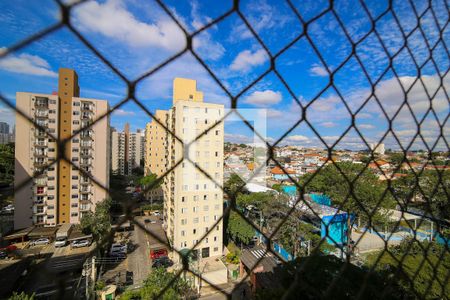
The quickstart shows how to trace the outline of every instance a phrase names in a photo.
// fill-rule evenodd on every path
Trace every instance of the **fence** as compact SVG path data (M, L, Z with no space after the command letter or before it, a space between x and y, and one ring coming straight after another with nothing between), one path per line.
M328 1L320 8L312 4L310 9L300 8L290 0L283 2L295 18L300 30L298 34L277 51L273 51L262 37L262 32L251 23L243 11L243 1L233 1L232 7L193 32L186 30L182 21L163 0L156 0L157 4L183 33L187 41L185 48L146 72L135 80L131 80L96 48L71 22L74 8L88 1L57 1L62 17L57 23L31 35L0 52L0 62L11 55L63 28L72 34L110 69L128 88L127 96L91 125L97 123L127 103L134 103L153 119L155 115L144 106L136 94L136 86L145 79L150 78L186 53L190 53L228 97L231 109L238 109L242 96L264 78L270 75L279 80L292 98L299 113L295 124L273 143L266 140L255 131L251 124L241 117L248 129L264 140L268 151L268 162L274 163L299 190L297 202L307 204L303 196L308 190L308 185L330 165L336 168L336 175L342 178L348 188L347 194L338 206L342 209L351 200L356 210L371 223L373 216L382 204L383 198L390 195L399 207L403 207L413 198L414 192L424 195L423 201L433 207L437 192L448 207L449 196L448 179L443 178L446 171L436 167L431 152L435 151L439 143L447 153L450 147L447 141L449 112L448 107L449 101L447 79L449 69L449 8L447 2L429 1L418 3L406 1L401 13L407 13L411 21L407 26L400 19L396 1L387 1L386 5L379 4L375 13L372 3L363 0L354 2L364 15L367 28L362 33L345 23L342 14L337 10L338 1ZM427 244L419 243L413 238L406 243L403 254L399 255L385 243L382 252L368 271L361 276L361 285L355 288L354 297L364 297L368 291L373 294L374 276L385 255L395 262L396 267L384 270L382 278L399 278L409 289L396 294L392 291L398 284L391 281L376 288L376 297L397 296L408 296L420 298L449 298L450 292L448 284L450 275L448 243L444 248L437 248L431 243ZM269 67L236 93L232 93L226 84L193 47L193 39L227 19L231 16L237 17L251 34L269 60ZM323 144L328 152L327 163L322 166L304 182L300 185L273 155L275 147L282 145L292 131L300 124L312 132L319 143ZM283 54L300 41L307 44L323 68L320 72L329 82L315 93L307 103L300 98L292 85L286 81L279 69L279 64ZM349 125L332 144L326 143L329 139L320 132L308 116L310 110L330 88L337 92L335 101L342 103L347 114ZM403 155L393 173L399 172L402 165L406 165L414 178L412 189L406 193L406 200L399 196L381 162L377 161L375 151L389 135L396 142ZM344 248L347 253L348 262L337 268L335 274L326 286L318 286L316 282L308 280L308 276L291 275L291 285L285 286L283 297L287 299L295 296L299 287L305 295L323 297L332 296L353 269L350 249ZM365 148L371 149L361 171L351 177L333 158L333 152L350 131L354 132ZM337 74L348 65L351 60L358 66L369 86L368 92L361 95L357 107L351 106L336 82ZM342 43L350 45L347 50L333 49L342 58L332 66L324 53L327 48L327 36L317 40L312 37L311 29L327 16L335 20L336 29L343 33ZM413 142L404 144L394 126L401 113L405 111L410 114L413 120L410 130L414 139L421 141L429 154L429 159L423 167L416 169L407 156L413 148ZM369 102L376 106L388 126L373 147L358 125L358 120L365 107ZM369 168L385 176L388 183L382 197L368 206L357 189L358 181ZM256 230L260 227L236 208L236 198L243 186L233 192L225 190L223 184L219 183L220 187L227 195L230 204L216 223L222 222L227 223L231 212L237 214ZM401 90L397 103L383 103L381 94L389 88L380 82L388 72ZM425 172L425 167L431 167L436 173L437 185L427 194L419 183ZM283 227L289 216L296 211L293 206L269 235L263 235L268 242L265 250L279 256L273 249L271 241ZM426 107L424 114L418 117L411 89L418 84L424 91L423 103ZM199 276L185 258L182 270L177 271L170 284L160 289L156 298L161 298L175 281L186 272ZM407 83L401 80L401 71L397 69L397 62L406 55L414 74ZM124 203L126 214L121 223L129 221L155 238L160 239L135 220L132 213L137 203ZM387 18L400 36L396 41L382 36L378 25ZM369 62L383 56L387 62L383 69L376 70L376 76L371 76ZM25 112L17 110L12 100L1 94L2 103L32 123L34 122ZM427 129L433 131L438 139L431 144L422 127L428 117L433 119L433 125ZM432 92L426 80L430 67L437 78L437 87ZM412 273L406 271L410 266L409 252L422 258ZM305 260L295 270L299 275L304 270L312 271L313 260ZM418 275L423 267L431 271L422 289L417 286L422 279ZM436 103L439 90L447 109L437 113ZM374 56L360 54L359 49L366 46L370 39ZM444 223L444 216L438 216L428 211L433 221L438 225ZM146 190L150 190L171 173L170 169ZM58 158L77 168L64 153L59 153ZM322 239L312 252L317 254L326 240ZM58 148L62 150L69 139L58 140ZM65 288L64 279L54 278L60 282L61 296ZM197 169L214 182L213 178L195 163ZM91 174L80 169L81 173L99 184ZM231 294L212 284L212 286L230 298ZM411 43L412 35L420 36L420 42ZM208 232L198 241L197 245L216 227L212 225ZM17 191L28 183L31 179L15 187ZM174 136L174 132L161 123L164 128ZM355 243L356 248L366 232ZM420 52L425 58L417 58ZM194 162L191 158L185 157L187 161ZM114 235L114 229L109 237Z

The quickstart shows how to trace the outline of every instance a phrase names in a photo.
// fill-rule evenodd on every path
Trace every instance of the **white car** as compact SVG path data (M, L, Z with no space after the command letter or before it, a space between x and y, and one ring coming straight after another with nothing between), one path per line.
M90 245L90 241L88 240L77 240L79 241L75 241L71 243L71 247L73 248L77 248L86 247Z
M67 239L65 238L56 238L55 243L54 242L55 247L62 247L66 246L67 242Z
M127 245L121 244L112 244L111 246L110 253L119 252L123 253L127 253Z
M46 245L50 243L50 240L47 238L39 238L39 239L31 241L30 244L30 245L34 246L39 245Z

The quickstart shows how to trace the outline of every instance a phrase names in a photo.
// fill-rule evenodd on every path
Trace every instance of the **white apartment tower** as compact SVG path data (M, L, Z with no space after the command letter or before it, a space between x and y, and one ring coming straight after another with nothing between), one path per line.
M78 77L74 70L67 69L59 69L59 75L58 94L39 94L18 92L16 98L16 107L42 128L37 127L19 114L16 114L16 144L15 161L15 207L14 224L15 230L33 225L42 226L53 226L64 223L79 223L84 213L95 210L95 204L107 197L107 191L102 187L109 188L109 143L109 118L105 117L92 124L95 120L108 112L108 102L104 100L79 98ZM67 140L64 149L58 149L57 140ZM83 170L91 175L101 186L96 183L82 173L79 169ZM63 155L67 160L57 160L58 151L64 151ZM88 128L72 137L70 137L84 127ZM73 166L68 161L72 162Z
M175 78L173 84L173 107L165 114L160 111L160 121L164 120L167 127L178 137L183 141L184 147L171 133L165 133L164 153L159 145L154 147L150 141L147 156L159 164L161 155L165 153L165 170L169 170L180 162L165 178L163 187L164 195L164 224L168 238L174 249L179 250L195 247L195 256L203 258L221 256L223 244L222 227L222 221L218 222L223 213L223 194L220 188L223 182L223 154L224 132L223 122L219 122L224 114L224 105L203 102L203 93L196 90L196 80ZM211 180L194 166L198 166L203 170L214 180ZM195 138L203 133L206 129L211 129L194 143ZM161 175L162 169L151 171L152 165L149 165L150 171ZM157 133L166 132L161 126L157 126ZM162 144L158 138L155 143ZM207 236L197 245L204 235ZM180 260L175 254L174 260ZM153 130L156 124L152 123ZM190 158L190 162L186 157Z

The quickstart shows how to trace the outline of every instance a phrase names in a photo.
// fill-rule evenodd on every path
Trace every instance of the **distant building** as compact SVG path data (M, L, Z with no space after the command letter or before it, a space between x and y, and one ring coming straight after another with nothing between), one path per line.
M0 122L0 144L5 144L15 141L13 140L12 139L13 135L10 132L10 127L8 123L4 122Z
M295 176L296 176L296 172L292 170L284 168L284 172L280 167L276 166L273 168L270 171L272 179L281 181L284 180L289 180L288 173L291 178Z
M109 109L107 100L79 98L78 76L75 71L68 69L59 69L58 94L42 94L18 92L16 98L16 106L39 126L36 126L16 112L16 145L20 145L15 152L15 173L14 226L16 230L34 225L41 226L53 226L64 223L79 223L84 214L95 210L96 203L106 198L109 185L110 155L109 126L109 117L102 118L92 125L93 121L107 113ZM66 140L63 156L67 159L58 159L57 140ZM98 184L93 182L86 173L91 175Z
M130 132L129 124L126 122L123 132L119 132L113 129L111 136L111 169L113 174L127 175L131 175L134 168L140 167L144 159L145 137L143 132L138 129L136 133Z
M376 154L384 155L385 153L385 145L382 143L378 144L376 143L372 143L369 145L371 150Z

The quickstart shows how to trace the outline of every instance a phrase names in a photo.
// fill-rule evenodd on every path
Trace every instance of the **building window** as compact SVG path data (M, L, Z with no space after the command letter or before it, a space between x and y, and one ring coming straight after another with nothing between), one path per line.
M73 176L72 177L73 180L78 180L78 176L75 175Z
M199 196L198 195L194 195L194 201L198 201L199 200Z
M76 185L72 185L72 189L77 189L79 187Z
M209 257L209 247L204 247L206 248L202 248L202 258L206 258Z
M207 245L208 242L208 238L205 238L205 242Z
M193 223L195 224L199 222L199 218L197 217L193 219Z
M74 194L70 197L73 199L77 199L78 198L78 194Z
M217 240L217 236L214 236L214 242L218 241Z
M216 150L215 155L215 157L218 157L219 154Z
M56 104L56 100L49 100L49 104Z
M217 252L218 251L218 247L214 247L214 252Z
M208 211L209 210L209 206L207 205L204 206L204 211Z
M198 212L198 206L194 206L193 208L193 212Z
M73 111L73 115L76 115L74 116L79 115L80 115L80 112L78 111Z
M217 215L214 215L214 221L217 221L218 217Z
M218 204L216 204L214 208L215 210L219 210L220 209L220 205Z
M73 102L73 106L80 106L80 102Z
M181 232L181 236L185 236L185 231L183 229Z
M203 218L204 222L209 222L209 216L204 216Z
M204 195L203 199L206 200L207 200L207 195Z
M187 219L182 219L181 222L182 225L186 225L187 223Z
M181 197L181 202L185 202L185 197L183 197L185 196Z
M182 208L181 211L182 214L186 213L187 209L188 208Z
M77 217L78 215L78 213L71 213L72 218L73 217Z
M196 229L193 229L193 234L196 234Z
M73 125L78 125L81 123L77 120L74 120L73 123Z
M72 152L76 152L74 153L79 152L79 149L78 148L74 148L73 147Z

